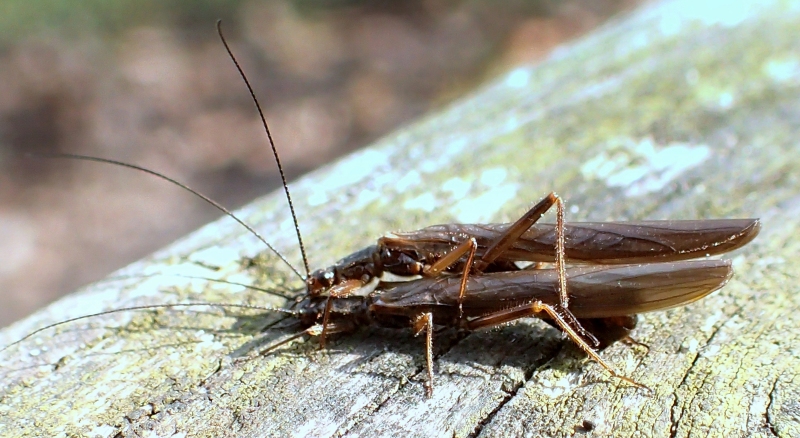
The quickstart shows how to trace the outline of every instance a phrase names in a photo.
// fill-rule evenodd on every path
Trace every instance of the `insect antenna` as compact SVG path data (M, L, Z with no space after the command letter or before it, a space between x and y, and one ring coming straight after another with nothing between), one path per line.
M310 271L306 252L284 170L270 130L261 106L250 83L228 44L222 32L220 19L217 24L218 34L229 56L246 85L260 117L278 168L299 244L305 271L305 276L280 252L253 228L237 217L229 210L209 197L174 179L158 172L136 165L115 160L69 153L27 153L28 156L47 158L64 158L104 163L141 171L171 183L189 192L203 200L234 220L256 237L299 277L304 280L308 278ZM50 324L37 329L20 339L0 348L0 352L31 338L37 334L60 325L94 317L127 311L137 311L161 308L168 308L202 306L210 306L271 311L278 312L297 317L298 312L278 307L237 304L202 302L193 303L181 303L125 307L81 316ZM176 275L177 277L200 279L241 286L268 293L288 299L292 297L272 291L248 285L210 278ZM297 335L302 335L305 331Z
M235 282L227 280L208 277L177 274L153 273L154 274L132 275L122 275L107 277L99 282L110 281L116 281L147 278L162 277L172 277L199 280L216 283L245 287L245 288L261 292L288 300L293 300L297 298L296 296L283 293L277 291L259 287L243 283Z
M230 58L234 64L245 84L255 105L261 120L277 165L290 211L293 220L306 274L307 279L310 273L309 265L296 214L281 161L270 130L264 114L253 88L240 65L229 46L223 34L221 26L222 20L217 20L216 25L219 36Z
M163 174L140 166L110 159L66 153L28 153L27 156L47 158L63 158L90 161L115 165L144 172L167 181L184 189L205 201L226 215L230 217L246 229L263 243L274 253L301 279L305 278L284 256L253 228L237 217L229 210L217 202L203 194L180 182Z
M46 330L65 324L85 319L116 313L127 311L136 311L158 309L168 308L189 307L205 306L231 308L247 309L277 312L293 316L297 316L297 312L279 307L226 303L200 302L191 302L187 303L179 303L150 305L134 306L121 308L84 315L68 319L47 325L39 328L19 339L1 348L0 353Z

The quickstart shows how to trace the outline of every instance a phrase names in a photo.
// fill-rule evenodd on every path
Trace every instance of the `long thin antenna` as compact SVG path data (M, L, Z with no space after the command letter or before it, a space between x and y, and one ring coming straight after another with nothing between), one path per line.
M154 274L134 275L126 275L110 276L98 281L98 282L110 282L124 280L130 280L147 278L166 277L172 277L188 279L201 280L209 282L238 286L282 298L288 301L296 299L297 297L293 295L291 296L287 294L268 289L242 283L207 277L176 274L158 273L152 273Z
M294 266L276 249L270 244L256 231L250 226L238 218L231 212L220 204L199 192L178 181L160 173L146 168L131 164L114 160L83 155L60 153L29 153L26 155L33 156L51 158L66 158L98 162L110 164L141 171L165 180L182 188L202 199L236 221L256 237L281 259L300 279L305 279Z
M293 220L300 248L304 266L306 273L306 278L309 278L310 269L297 218L282 165L267 122L259 102L250 83L224 37L221 27L222 20L217 20L216 26L221 40L230 58L234 64L247 87L253 101L257 109L270 144L282 181L284 190Z
M195 302L191 303L181 303L135 306L116 309L75 317L39 328L20 339L0 348L0 353L32 337L37 334L49 329L65 324L81 320L104 315L126 311L136 311L166 308L208 306L215 307L236 308L269 311L273 311L290 315L297 316L296 312L286 309L275 307L259 306L239 304L204 302Z

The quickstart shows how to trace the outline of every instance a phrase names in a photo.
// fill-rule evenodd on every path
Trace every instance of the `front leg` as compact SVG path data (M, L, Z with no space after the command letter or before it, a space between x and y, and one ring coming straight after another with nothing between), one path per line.
M332 300L336 298L343 298L348 296L365 285L361 280L348 280L330 288L323 315L323 319L319 336L320 348L324 348L327 334L329 333L329 324L330 313L332 306Z
M466 290L466 286L473 262L478 246L477 242L475 238L469 238L453 250L430 266L426 266L423 270L423 275L430 277L435 277L450 266L454 264L466 253L468 253L467 259L462 274L458 300L459 312L459 319L463 318L463 301Z

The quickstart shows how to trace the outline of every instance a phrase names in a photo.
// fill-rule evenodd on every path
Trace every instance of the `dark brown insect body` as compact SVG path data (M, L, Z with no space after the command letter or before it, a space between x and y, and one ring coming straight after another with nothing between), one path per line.
M330 323L337 327L337 332L348 331L362 325L376 325L391 328L406 327L422 313L431 313L435 321L434 325L457 326L473 329L495 324L475 324L481 318L514 309L529 307L530 303L536 301L554 305L560 303L557 288L558 272L554 269L534 269L508 272L489 273L468 277L462 315L458 311L458 296L460 281L456 275L402 282L382 283L381 287L366 296L352 296L335 300L332 306ZM594 265L567 268L571 312L578 320L625 316L681 306L700 299L725 285L732 275L730 261L709 259L676 262L621 265ZM295 316L307 327L317 324L327 297L307 296L295 306ZM509 322L519 316L496 323Z
M345 297L387 272L402 276L420 275L431 278L444 275L461 273L459 312L463 312L463 302L467 299L465 283L468 277L484 273L520 271L517 262L553 262L561 273L560 304L565 310L569 306L564 263L618 264L678 261L719 254L739 248L753 239L760 231L760 222L754 219L736 219L689 221L592 222L563 224L563 205L559 197L552 192L513 224L445 224L428 227L417 231L394 233L379 239L378 243L354 253L328 268L316 271L307 277L307 294L312 297L327 293L329 300ZM559 224L538 224L534 223L554 204L558 207ZM325 311L320 341L323 345L328 329L328 311Z
M579 346L615 376L639 386L636 382L618 374L596 354L595 349L626 337L635 326L635 314L672 308L693 302L724 286L732 275L731 262L722 260L692 260L675 262L617 265L588 265L568 268L566 272L570 303L569 310L560 305L559 274L557 269L537 269L489 273L469 276L462 300L460 276L451 275L397 283L386 283L367 296L353 296L336 299L331 306L325 297L307 296L296 308L296 315L307 328L306 333L316 335L321 333L322 326L317 323L322 312L329 309L328 333L346 333L367 325L395 328L413 327L418 334L424 329L427 336L426 356L429 378L428 393L432 392L432 333L435 326L472 330L504 324L525 317L540 317L569 335ZM596 337L583 326L604 329Z
M602 222L569 223L564 226L565 248L565 263L622 264L678 261L725 253L739 248L751 241L759 232L760 224L756 219L723 219L713 220ZM431 226L415 231L393 233L379 239L378 243L351 254L330 267L312 272L310 283L327 287L352 279L366 283L386 272L401 276L422 275L425 267L441 259L465 240L475 237L477 244L476 258L481 258L492 244L504 236L514 224L501 223L497 224L446 224ZM555 250L557 232L555 224L534 224L481 272L519 271L516 262L555 262ZM464 257L446 268L451 274L464 270ZM310 294L322 294L325 288L318 286L311 289Z
M577 319L615 317L668 309L693 302L720 288L730 279L732 272L730 261L709 259L691 261L604 266L600 265L571 267L566 270L571 312ZM557 269L534 269L522 271L490 273L470 277L467 282L467 293L463 302L464 318L481 318L521 307L527 307L533 300L549 304L559 304ZM403 315L411 319L421 313L429 312L444 325L456 324L460 319L457 308L459 283L457 277L448 277L389 284L379 292L370 297L370 312L380 316ZM468 328L477 328L484 325L476 325L472 319Z
M564 229L565 241L565 261L571 263L610 264L628 264L638 262L660 262L684 260L729 252L748 243L759 232L759 221L752 219L720 219L713 220L602 222L566 223ZM381 239L380 244L399 252L415 252L419 254L440 254L465 235L477 238L479 255L495 240L509 229L512 224L497 224L446 224L427 227L417 231L406 233L399 232ZM534 224L495 261L499 265L520 261L543 262L554 262L554 250L557 235L555 224Z

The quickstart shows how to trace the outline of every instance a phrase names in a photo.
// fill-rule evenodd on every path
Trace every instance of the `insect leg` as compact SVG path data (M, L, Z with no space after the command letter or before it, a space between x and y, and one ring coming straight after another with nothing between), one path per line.
M423 268L422 274L427 277L435 277L455 263L465 254L469 253L468 260L466 264L466 268L468 271L477 250L477 242L475 238L468 238L444 256L430 265Z
M593 359L608 371L612 376L624 381L638 388L649 390L648 387L618 373L606 362L602 359L594 348L590 346L586 339L598 346L599 341L580 326L577 319L566 309L557 304L547 304L540 301L534 301L533 303L507 310L490 314L470 321L468 325L469 330L502 324L519 318L531 316L541 317L545 316L553 320L557 326Z
M495 312L489 314L469 321L467 325L467 330L472 330L504 324L518 319L532 316L537 317L542 317L543 315L531 311L531 303L520 306ZM563 308L560 320L565 322L586 343L591 343L595 348L603 345L596 337L582 326L578 319L573 316L571 312ZM546 322L558 329L562 329L562 326L556 321L545 319Z
M556 263L556 269L558 269L560 305L566 310L568 307L568 297L566 281L565 256L565 229L564 216L564 205L562 201L557 195L553 194L556 198L557 212L557 224L556 228L557 232L556 247L556 255L555 259Z
M433 318L432 313L428 312L419 315L413 322L413 327L415 335L419 335L423 329L426 331L426 362L427 366L428 382L426 386L426 391L428 398L432 397L433 391L433 359L432 354L433 332Z
M507 250L546 212L555 204L557 208L556 266L559 272L559 287L560 303L564 308L568 307L568 297L566 285L566 273L564 263L565 244L564 221L564 204L560 197L552 192L533 207L513 224L489 246L479 261L478 260L473 268L473 259L478 246L475 239L471 238L461 244L442 258L423 270L423 275L433 277L453 264L463 255L469 251L468 259L464 269L459 295L459 318L463 317L463 301L466 290L466 283L470 271L477 273L481 272Z
M586 318L578 319L578 324L584 328L588 332L595 334L599 342L595 347L602 350L613 343L620 341L633 346L644 345L630 338L630 334L637 324L637 315L628 315L622 316L598 318ZM556 328L559 328L554 321L547 319L546 322Z
M470 238L468 242L471 243L471 250L468 257L462 276L460 285L458 302L459 310L459 319L463 318L463 304L464 296L466 292L466 287L468 278L475 254L477 248L477 244L476 239Z
M461 258L461 256L468 252L467 261L463 270L458 300L459 308L459 319L463 317L463 300L466 290L467 281L478 246L476 239L474 237L468 239L446 255L431 265L423 268L423 275L430 277L434 277Z
M631 347L639 347L645 350L645 352L649 352L650 350L650 346L631 337L632 336L628 336L619 340L621 342Z
M559 272L559 293L561 306L567 309L569 300L566 285L566 273L564 265L565 252L564 211L564 203L556 193L552 192L533 207L514 223L487 248L480 260L475 263L474 271L481 272L498 258L504 252L516 243L523 234L547 211L555 204L557 209L556 240L556 268Z
M297 339L307 335L310 336L320 336L324 329L327 334L345 333L354 331L357 327L352 322L344 321L340 321L336 322L330 323L323 329L323 325L319 324L316 324L306 329L292 335L278 342L267 347L258 353L260 355L265 355Z
M320 324L316 324L304 330L301 334L307 334L311 336L321 336L324 330L328 334L332 334L352 332L356 329L356 324L351 321L338 321L329 323L324 327Z
M323 316L323 320L320 333L320 347L324 349L326 336L329 332L328 327L330 325L329 320L333 299L346 297L353 293L356 290L365 285L361 280L347 280L334 286L329 291L329 295L327 299Z
M535 223L555 204L559 205L563 211L563 203L558 195L552 192L533 207L515 222L487 248L480 260L476 262L475 270L479 272L483 271L486 267L492 263L502 254L517 242L522 235ZM558 237L563 238L563 233Z

